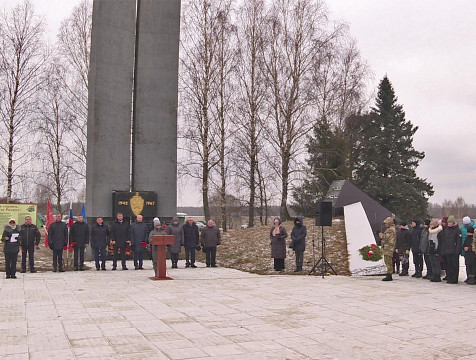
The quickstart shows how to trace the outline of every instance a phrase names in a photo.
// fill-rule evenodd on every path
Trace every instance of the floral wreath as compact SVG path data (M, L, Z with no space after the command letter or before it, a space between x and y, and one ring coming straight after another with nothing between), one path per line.
M364 246L363 248L359 249L359 253L360 253L363 259L363 260L376 262L377 261L381 260L383 257L382 249L375 244L371 244L371 245Z

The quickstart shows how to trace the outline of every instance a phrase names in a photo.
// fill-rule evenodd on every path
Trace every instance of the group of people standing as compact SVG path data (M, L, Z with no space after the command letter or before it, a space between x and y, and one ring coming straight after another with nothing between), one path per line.
M8 224L4 228L2 236L2 242L5 244L3 249L5 257L6 278L16 278L16 265L20 248L22 253L21 264L21 273L25 273L27 256L29 261L29 268L31 273L36 273L34 265L34 252L38 247L41 239L41 235L36 225L32 224L32 220L31 216L26 216L24 225L17 226L15 219L10 219Z
M285 269L286 247L286 239L288 235L286 230L279 218L275 218L273 224L274 224L270 231L271 256L274 260L274 271L282 271ZM291 233L291 241L289 246L295 253L296 267L294 271L298 272L302 271L307 232L306 226L303 223L303 217L296 217L294 220L294 226Z
M216 267L216 249L221 243L220 231L211 219L200 232L192 217L188 218L186 224L180 225L178 217L174 217L169 226L162 226L160 219L156 217L153 221L154 229L149 232L142 215L138 215L135 222L131 224L125 220L122 213L118 213L114 221L110 227L104 222L102 217L97 217L95 222L90 228L81 214L68 230L68 225L62 221L62 214L56 214L54 222L50 224L48 231L48 246L53 252L53 272L64 272L63 259L63 251L68 250L68 246L74 251L74 271L84 271L84 255L86 247L90 245L94 254L96 271L106 270L106 251L110 245L113 250L113 261L112 270L116 270L119 258L121 260L122 270L128 270L126 263L126 250L133 251L134 270L143 270L143 263L144 255L154 235L174 235L174 243L168 246L168 250L172 263L172 268L178 268L178 261L182 246L185 248L186 267L196 268L195 261L196 250L203 250L206 254L206 267ZM28 253L29 259L30 272L35 274L34 259L34 250L38 248L41 239L41 235L36 225L32 224L31 217L27 216L24 225L18 227L15 220L11 219L4 229L2 238L6 263L6 278L16 278L16 265L19 251L22 250L22 273L26 272L26 258ZM157 251L156 246L152 245L152 258L154 270L157 277Z
M459 256L464 256L467 276L466 283L472 285L476 284L475 278L476 272L476 261L473 243L475 239L474 231L475 223L467 216L463 218L463 224L461 228L457 223L455 217L451 215L440 220L425 220L422 225L418 219L412 220L410 229L405 222L400 222L397 230L395 220L389 217L383 221L386 227L385 232L379 234L382 249L387 270L387 274L383 281L393 281L392 274L397 273L401 276L408 276L410 250L412 253L415 272L411 277L427 279L433 282L440 282L444 280L451 284L457 284L459 275ZM425 263L427 271L423 276L423 263Z

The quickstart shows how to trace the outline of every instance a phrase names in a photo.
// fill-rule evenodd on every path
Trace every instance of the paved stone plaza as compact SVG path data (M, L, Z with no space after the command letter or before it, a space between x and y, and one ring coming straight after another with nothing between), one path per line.
M407 277L388 283L381 282L379 277L357 278L344 277L274 276L259 276L223 268L207 268L200 264L198 269L183 269L183 262L179 262L179 269L168 270L174 281L152 281L147 278L152 275L151 264L146 261L146 271L109 271L95 271L56 273L19 274L16 280L1 278L0 283L0 359L221 359L456 359L476 359L476 312L473 305L476 301L476 287L464 284L452 285Z

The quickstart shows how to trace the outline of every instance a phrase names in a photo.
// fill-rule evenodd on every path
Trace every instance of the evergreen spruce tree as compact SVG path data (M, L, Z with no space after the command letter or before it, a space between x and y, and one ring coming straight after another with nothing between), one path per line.
M379 85L376 101L376 107L372 109L362 131L362 140L359 144L357 150L358 158L355 167L354 180L360 188L399 217L406 220L417 218L421 219L427 216L428 198L434 193L432 185L425 179L418 178L415 171L425 154L414 149L413 144L413 138L418 128L405 119L405 113L401 105L397 104L397 98L389 80L386 75Z
M324 198L333 180L347 179L350 175L347 158L348 152L348 140L346 134L332 126L326 119L322 119L316 122L312 134L308 139L307 148L309 156L307 163L306 177L301 186L295 188L293 192L293 203L290 207L299 214L306 216L314 216L316 208L316 200Z

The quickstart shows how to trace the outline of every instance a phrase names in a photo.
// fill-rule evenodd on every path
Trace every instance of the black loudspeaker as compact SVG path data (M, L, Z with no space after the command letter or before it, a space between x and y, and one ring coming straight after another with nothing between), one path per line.
M316 205L316 226L332 226L332 202L328 201L319 201Z

